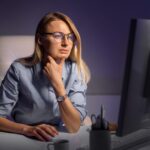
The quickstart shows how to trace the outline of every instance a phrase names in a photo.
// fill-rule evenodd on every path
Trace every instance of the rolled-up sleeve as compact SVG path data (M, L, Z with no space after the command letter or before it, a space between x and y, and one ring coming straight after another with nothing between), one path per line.
M10 117L11 113L12 110L16 103L18 99L18 83L19 79L18 72L17 72L15 67L13 63L7 72L5 77L1 84L0 89L0 117Z
M69 92L69 97L73 105L80 113L80 117L81 121L83 121L87 114L86 107L85 109L86 103L86 93L87 85L80 80L78 79L74 80L74 81L71 88Z

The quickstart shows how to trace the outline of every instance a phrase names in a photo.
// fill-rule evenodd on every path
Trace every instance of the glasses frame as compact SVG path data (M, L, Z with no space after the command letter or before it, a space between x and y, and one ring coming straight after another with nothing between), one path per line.
M71 33L65 34L62 32L44 32L40 34L43 35L51 35L57 42L62 42L65 38L66 36L67 38L67 40L72 43L74 43L76 39L74 33ZM59 34L60 36L60 38L56 37L56 34ZM72 39L71 37L72 34ZM61 41L59 41L59 40L60 40Z

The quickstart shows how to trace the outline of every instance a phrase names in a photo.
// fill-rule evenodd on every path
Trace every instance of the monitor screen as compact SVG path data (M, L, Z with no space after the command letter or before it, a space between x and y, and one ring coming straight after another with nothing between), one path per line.
M117 135L122 136L138 130L142 128L145 128L150 127L150 58L149 60L150 54L150 20L146 19L131 19L131 23L130 26L128 43L127 50L126 60L124 74L122 85L121 99L119 115Z

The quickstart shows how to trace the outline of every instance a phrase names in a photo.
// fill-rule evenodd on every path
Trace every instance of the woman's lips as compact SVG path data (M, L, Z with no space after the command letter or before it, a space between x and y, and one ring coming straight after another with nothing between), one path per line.
M60 52L64 54L68 53L69 51L66 49L60 49Z

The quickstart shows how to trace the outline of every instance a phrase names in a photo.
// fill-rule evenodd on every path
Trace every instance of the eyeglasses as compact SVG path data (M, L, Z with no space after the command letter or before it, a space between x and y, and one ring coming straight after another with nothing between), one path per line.
M62 42L65 38L66 36L67 38L67 40L72 43L75 41L75 35L72 33L65 34L61 32L54 32L50 33L48 32L44 32L46 33L42 33L42 35L50 35L54 38L56 42Z

